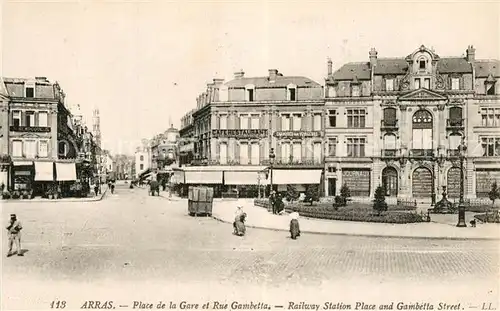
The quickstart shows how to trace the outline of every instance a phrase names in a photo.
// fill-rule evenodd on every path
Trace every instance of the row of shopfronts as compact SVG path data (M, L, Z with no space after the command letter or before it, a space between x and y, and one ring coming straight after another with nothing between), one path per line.
M14 161L8 165L3 165L0 177L0 184L4 184L5 190L14 191L25 191L32 192L34 196L42 196L46 195L47 191L56 185L64 196L72 196L72 192L76 192L75 188L75 184L79 184L77 192L80 194L89 190L89 185L92 181L92 171L89 165L85 163L43 161Z
M460 192L460 168L450 164L441 166L423 162L405 163L380 163L358 163L349 165L337 163L324 169L284 168L274 168L272 180L275 189L279 191L286 191L287 185L294 185L299 192L305 191L305 186L309 184L319 184L321 196L334 196L340 194L340 188L345 184L349 189L352 197L373 197L375 188L380 185L384 187L386 196L402 198L429 199L433 196L439 199L444 185L449 197L458 199ZM244 191L245 187L260 186L264 187L270 184L270 171L268 166L191 166L174 169L170 183L186 186L193 185L209 185L214 187L220 192L235 190ZM500 167L475 167L473 163L464 165L464 194L466 198L487 198L493 182L500 183Z

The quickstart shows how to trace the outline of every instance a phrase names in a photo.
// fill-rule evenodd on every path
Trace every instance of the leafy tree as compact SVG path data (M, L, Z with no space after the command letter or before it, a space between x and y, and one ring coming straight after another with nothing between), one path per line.
M387 211L388 207L387 203L385 201L385 192L384 187L380 186L378 186L375 192L375 196L373 208L377 213L379 216L382 212Z
M500 189L498 189L498 186L496 181L491 185L491 189L489 193L488 194L489 198L492 202L492 207L497 199L500 197Z
M340 190L340 196L343 198L347 201L347 197L348 198L351 196L350 191L350 190L347 185L348 184L344 183Z
M305 202L309 202L312 205L314 201L319 201L319 185L315 184L311 184L313 185L307 185L306 187L305 198Z
M287 187L286 197L288 201L292 202L298 199L300 196L299 192L297 191L295 186L291 184L288 184Z

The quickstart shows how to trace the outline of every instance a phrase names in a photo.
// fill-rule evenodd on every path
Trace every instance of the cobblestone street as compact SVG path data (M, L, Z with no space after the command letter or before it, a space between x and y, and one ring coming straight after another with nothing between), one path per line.
M305 235L296 241L289 239L286 232L250 229L243 239L232 235L232 226L207 218L194 218L187 216L187 207L183 201L172 201L159 197L150 197L144 189L129 189L122 186L99 202L56 204L9 203L2 206L3 221L14 211L24 224L23 249L27 250L25 257L2 258L2 295L5 308L48 308L47 304L54 299L97 299L98 295L125 297L135 300L141 296L162 297L166 300L193 295L193 299L225 299L229 296L262 299L276 299L281 304L284 293L288 299L321 296L347 299L361 291L364 297L382 293L384 288L417 299L430 295L437 289L447 288L451 298L476 299L482 295L498 298L498 243L494 241L460 241L381 238L316 235ZM71 308L80 308L76 302ZM3 232L4 246L7 238ZM461 288L464 296L458 296Z

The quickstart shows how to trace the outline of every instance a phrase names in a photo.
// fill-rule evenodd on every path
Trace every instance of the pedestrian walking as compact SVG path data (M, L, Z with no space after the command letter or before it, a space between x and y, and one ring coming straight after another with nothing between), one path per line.
M234 230L234 234L238 236L244 236L246 232L246 228L244 223L246 220L246 213L243 212L243 213L236 217L235 221L233 224Z
M16 246L16 251L18 256L24 256L21 249L21 236L20 231L21 233L22 227L21 222L18 220L16 215L14 214L9 215L11 216L10 220L6 228L8 231L9 245L7 257L11 257L14 253L12 252L13 244L17 245Z
M2 194L5 188L5 184L2 182L0 185L0 192L2 192Z
M274 214L276 213L276 192L274 191L272 191L270 196L269 199L273 215Z
M299 235L300 237L300 228L298 220L299 216L300 215L296 212L294 212L290 214L291 218L290 225L290 229L291 238L295 240Z
M97 184L94 186L95 197L96 196L98 196L99 190L99 188Z

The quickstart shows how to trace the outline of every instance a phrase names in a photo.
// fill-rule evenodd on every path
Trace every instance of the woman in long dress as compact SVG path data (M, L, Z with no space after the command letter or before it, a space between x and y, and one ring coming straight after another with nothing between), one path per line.
M300 228L298 220L299 216L300 215L296 212L292 212L294 213L291 213L290 230L291 238L295 240L299 235L300 237Z

